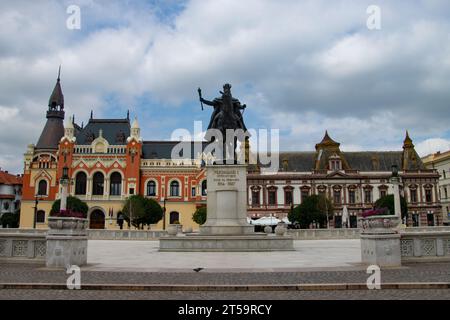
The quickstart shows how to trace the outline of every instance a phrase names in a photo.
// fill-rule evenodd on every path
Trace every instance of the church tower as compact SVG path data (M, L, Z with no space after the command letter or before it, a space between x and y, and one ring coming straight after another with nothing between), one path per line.
M49 99L47 115L47 121L38 141L36 145L36 151L57 151L59 143L61 139L64 135L64 98L61 87L60 80L60 72L61 68L59 68L58 76L56 84L51 95Z

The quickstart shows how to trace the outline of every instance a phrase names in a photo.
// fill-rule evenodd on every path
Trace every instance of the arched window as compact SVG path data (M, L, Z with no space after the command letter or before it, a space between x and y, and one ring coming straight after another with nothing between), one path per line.
M43 195L47 195L47 181L45 180L41 180L40 182L39 180L38 189L38 195L45 196Z
M111 174L110 181L110 195L115 196L120 196L121 194L122 181L122 177L119 172L115 172Z
M172 181L170 184L170 196L175 197L179 197L180 195L180 186L178 181Z
M76 174L75 190L75 194L78 195L86 195L86 188L87 180L87 176L84 172L80 172Z
M176 223L180 223L179 213L177 212L171 212L170 215L169 223L172 224Z
M103 195L104 193L104 175L100 172L96 172L93 177L93 195Z
M147 196L153 197L156 196L156 182L152 180L147 183Z
M201 187L202 189L202 196L206 196L207 194L207 180L203 180L202 183Z
M45 211L41 210L39 210L38 212L37 210L36 217L36 222L39 223L45 223Z

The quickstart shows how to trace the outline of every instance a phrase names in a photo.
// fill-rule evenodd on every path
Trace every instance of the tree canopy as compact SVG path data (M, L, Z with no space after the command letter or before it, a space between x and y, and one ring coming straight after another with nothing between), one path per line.
M197 224L202 225L206 222L207 218L207 208L205 207L199 207L194 213L192 217L192 220L197 223Z
M72 196L68 196L67 198L67 202L66 206L67 210L77 213L83 214L84 219L85 217L86 219L89 208L87 204L78 198ZM50 212L50 216L54 216L58 214L60 212L60 208L61 200L59 199L53 202L52 208Z
M327 223L327 213L328 216L332 215L334 210L333 205L330 200L323 196L317 195L311 195L313 196L306 197L300 205L296 207L289 213L288 218L292 223L299 223L301 228L305 229L309 228L311 223L318 223L321 227L325 227Z
M394 195L388 195L379 199L375 202L374 207L378 209L385 208L389 209L389 214L393 215L395 214L395 210ZM401 208L401 215L403 219L407 214L408 210L407 205L405 198L401 196L400 198Z
M134 195L127 199L122 210L123 215L125 220L129 223L130 221L130 210L131 212L132 225L138 228L138 229L142 229L144 225L148 225L155 224L160 221L163 217L163 210L159 203L153 199L149 199L140 195Z

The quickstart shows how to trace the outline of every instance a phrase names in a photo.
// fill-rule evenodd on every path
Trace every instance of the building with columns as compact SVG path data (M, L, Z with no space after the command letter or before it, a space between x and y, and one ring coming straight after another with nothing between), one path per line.
M72 117L65 122L64 99L59 76L48 103L47 121L36 144L29 145L24 156L23 192L20 228L46 228L48 216L53 202L61 196L61 186L59 182L64 168L68 168L69 182L68 193L86 202L89 207L88 218L92 229L118 229L117 217L129 196L139 194L155 199L165 208L165 218L152 228L161 230L167 225L178 221L186 227L199 228L192 220L192 215L198 207L206 205L207 188L204 159L211 159L211 155L203 154L205 142L145 141L141 136L138 120L130 121L129 113L124 119L94 119L93 111L86 126L77 124ZM348 208L350 216L350 226L357 227L357 217L363 210L371 208L378 198L392 192L393 187L389 180L392 164L400 167L401 191L408 201L408 224L417 226L442 224L438 187L439 174L434 170L426 168L415 151L412 141L407 133L402 151L384 152L341 152L339 144L326 135L313 152L283 152L279 154L280 167L277 173L267 172L264 167L256 165L249 166L248 179L248 213L251 218L266 216L286 217L292 205L299 205L306 196L314 194L325 194L334 202L335 215L330 223L330 227L341 227L344 207ZM178 154L177 160L172 157L173 151ZM248 144L241 149L248 153Z
M444 223L448 225L450 221L450 151L442 152L438 152L427 156L422 159L425 165L429 169L435 170L440 174L439 185L439 193L441 201L442 207L442 211Z
M292 205L296 206L302 203L303 199L309 195L320 194L326 195L333 203L335 210L334 216L330 223L330 227L342 228L344 207L349 213L348 227L358 227L357 218L363 211L373 208L375 201L384 196L393 193L393 185L389 182L392 174L392 166L396 165L400 171L400 194L405 197L408 204L408 213L407 226L442 225L442 219L438 186L439 173L432 169L426 169L421 159L416 152L412 141L407 132L402 151L350 152L341 152L339 143L330 138L327 131L321 142L316 145L314 152L283 152L279 153L280 169L277 173L264 172L264 167L255 172L250 172L248 176L249 198L249 215L253 218L271 215L280 218L286 217L291 209Z

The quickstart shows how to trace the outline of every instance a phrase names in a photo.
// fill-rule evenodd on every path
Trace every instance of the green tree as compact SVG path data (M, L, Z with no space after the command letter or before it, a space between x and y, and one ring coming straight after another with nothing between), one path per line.
M393 215L395 214L395 208L394 195L388 195L379 199L375 202L374 207L377 209L386 208L388 209L390 214ZM401 210L401 215L403 219L407 214L408 210L407 205L405 198L401 196L400 198Z
M20 211L16 211L15 213L7 212L9 213L4 213L0 218L0 226L1 224L3 228L19 228L20 216Z
M153 199L146 198L141 195L136 195L129 197L126 201L122 211L125 221L130 222L130 210L131 212L132 225L139 229L143 229L143 225L149 225L154 224L161 220L163 216L163 210L159 203Z
M334 210L333 205L330 200L323 196L317 195L311 195L313 196L306 197L300 205L296 207L289 213L288 218L292 223L299 223L302 229L307 229L311 223L316 222L322 227L326 227L327 223L327 215L328 213L328 218L333 215Z
M202 225L206 222L207 218L207 208L205 207L200 207L193 213L192 220L197 223L197 224Z
M68 196L67 198L67 202L66 206L67 210L83 214L83 217L86 219L89 208L87 204L78 198L72 196ZM60 212L60 206L61 200L59 199L53 202L52 208L50 212L50 216L53 216Z

